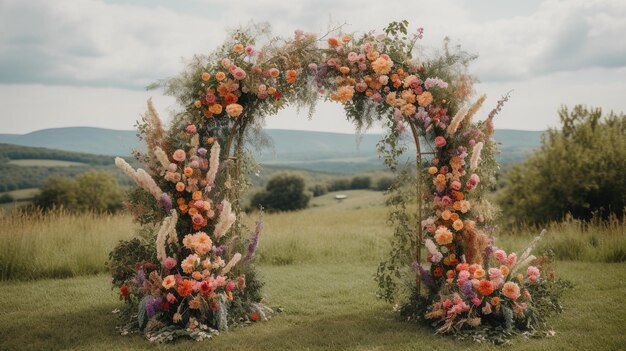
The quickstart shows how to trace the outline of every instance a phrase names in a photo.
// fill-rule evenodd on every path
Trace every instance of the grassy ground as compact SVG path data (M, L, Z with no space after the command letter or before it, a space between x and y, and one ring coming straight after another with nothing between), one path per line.
M23 201L32 199L32 198L40 192L39 188L26 188L28 189L23 189L11 191L4 193L0 193L0 195L7 194L11 195L15 201Z
M200 343L184 341L171 345L151 345L140 336L119 336L114 328L117 316L110 312L122 305L110 287L108 275L102 273L107 253L117 240L130 237L135 227L127 216L83 216L61 215L49 217L0 217L0 264L10 262L14 270L29 267L18 279L57 276L52 267L65 267L59 271L67 275L85 275L67 279L44 279L28 281L5 281L0 284L0 350L137 350L146 349L191 350L211 349L222 350L396 350L503 349L489 345L481 345L433 335L432 329L399 321L391 306L375 298L376 287L373 278L378 263L387 253L391 229L385 222L386 209L381 206L383 199L379 192L348 191L348 199L337 203L333 193L314 199L310 209L294 213L266 215L259 256L259 269L266 283L264 293L270 306L282 306L286 311L268 322L230 331L212 340ZM625 248L623 223L603 226L582 227L573 222L553 226L546 247L553 248L579 239L583 241L584 254L575 258L588 262L558 261L556 267L557 273L575 284L574 289L567 291L564 298L565 312L552 318L556 337L528 340L516 338L507 350L620 350L626 343L626 303L626 263L607 263L607 252L614 248ZM499 245L507 249L520 249L532 239L533 229L528 233L504 235L498 238ZM250 223L256 218L253 214L245 219Z
M446 350L454 349L471 350L498 350L503 348L457 341L450 338L432 335L432 329L399 321L388 305L375 298L372 277L376 264L343 263L339 264L272 266L259 267L267 283L265 294L269 303L274 306L282 306L286 311L268 322L230 331L212 340L203 342L182 341L172 345L150 345L140 336L119 336L115 330L116 316L110 312L120 305L109 286L109 277L105 275L58 280L45 280L34 282L11 282L0 285L0 350L139 350L143 349L198 350L206 349L225 350ZM558 264L557 268L562 276L573 281L576 288L567 292L564 300L565 312L552 318L557 333L555 337L529 340L516 338L507 350L620 350L626 342L625 330L626 264L609 264L566 262Z

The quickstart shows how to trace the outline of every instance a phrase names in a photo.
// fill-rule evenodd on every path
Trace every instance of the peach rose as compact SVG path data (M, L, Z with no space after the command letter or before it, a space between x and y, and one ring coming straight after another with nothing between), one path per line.
M429 92L425 92L417 96L417 100L419 105L423 107L424 107L432 103L433 101L433 97L431 93Z
M177 149L173 154L172 156L175 161L181 162L185 160L186 156L185 151L181 149Z
M243 111L243 107L240 105L235 103L233 104L229 104L226 108L226 113L231 117L235 117L240 116Z

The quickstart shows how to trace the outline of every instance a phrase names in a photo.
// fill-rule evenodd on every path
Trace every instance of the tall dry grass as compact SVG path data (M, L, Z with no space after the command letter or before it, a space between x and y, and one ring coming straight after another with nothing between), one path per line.
M109 253L118 240L130 238L136 230L130 216L87 213L83 214L74 214L59 210L48 213L17 211L0 213L0 280L16 279L20 280L67 277L88 274L93 274L106 271L105 263Z

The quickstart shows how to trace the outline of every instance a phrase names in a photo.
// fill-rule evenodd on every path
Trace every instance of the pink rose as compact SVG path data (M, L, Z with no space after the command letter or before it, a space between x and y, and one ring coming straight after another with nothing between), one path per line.
M195 134L197 131L196 125L190 124L185 129L187 133L191 134Z
M197 225L198 225L202 224L203 220L204 220L201 214L195 214L192 218L192 222Z
M185 151L181 149L177 149L173 154L173 156L172 156L175 161L181 162L185 160L186 156Z
M313 71L316 71L317 69L317 64L313 63L310 63L308 66L309 69Z
M494 257L501 263L505 263L507 259L507 256L504 250L499 249L494 252Z
M512 253L508 256L507 260L507 264L510 266L516 265L517 257L516 253Z
M380 93L374 93L371 97L373 101L378 103L382 101L382 97Z
M228 282L226 285L226 290L228 291L230 291L234 290L235 286L236 285L232 282Z
M246 47L245 51L247 55L252 56L254 53L254 51L253 47L249 46L247 47Z
M447 143L446 139L445 138L441 136L437 136L434 141L436 147L440 148L446 145Z
M452 204L452 199L448 196L443 196L441 200L443 205L448 206Z
M246 72L242 69L238 67L233 70L233 75L235 79L239 80L243 80L246 76Z
M226 69L229 69L231 67L232 63L228 58L223 58L221 62L223 67Z
M462 186L460 182L455 180L456 181L453 181L450 185L450 186L453 190L457 190L457 191L461 189L461 185Z
M174 268L175 267L177 263L176 259L175 259L171 257L167 257L164 261L164 265L166 269L170 270Z

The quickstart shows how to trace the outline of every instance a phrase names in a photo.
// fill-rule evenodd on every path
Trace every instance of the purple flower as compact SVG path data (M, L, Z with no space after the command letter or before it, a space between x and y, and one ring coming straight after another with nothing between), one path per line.
M164 208L164 209L168 214L172 209L172 200L169 195L168 195L164 193L164 195L163 193L159 199L159 202L160 206Z
M257 220L255 230L251 237L249 241L248 251L246 257L245 257L243 262L246 263L250 262L255 256L256 251L258 246L260 235L262 231L263 227L263 224L262 219L258 219L260 220Z
M220 245L218 246L214 246L213 248L214 254L221 257L225 250L225 246L224 245Z
M137 271L134 281L135 285L139 288L143 287L145 280L145 274L143 270L141 269Z
M436 286L431 276L430 272L422 267L418 262L414 261L410 266L414 269L419 270L420 276L425 285L432 291L436 290Z
M471 281L469 280L463 284L463 285L461 289L464 295L470 299L476 296L473 290L473 285Z
M156 314L160 309L160 304L161 306L162 299L158 297L152 297L147 300L146 305L146 314L148 318L150 318Z

